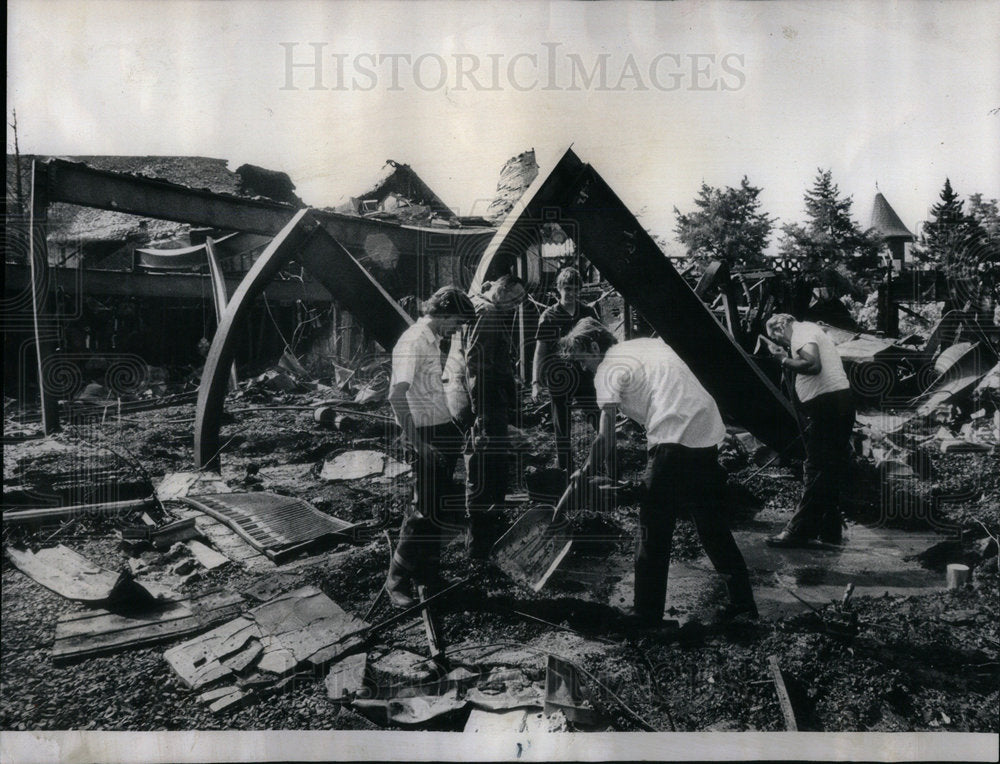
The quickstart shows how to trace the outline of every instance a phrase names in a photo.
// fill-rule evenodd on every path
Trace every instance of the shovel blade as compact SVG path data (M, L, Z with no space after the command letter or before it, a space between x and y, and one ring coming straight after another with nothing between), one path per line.
M540 591L570 550L572 543L564 523L552 525L553 511L549 508L531 509L515 522L511 527L494 545L492 555L499 568L516 582L536 592Z

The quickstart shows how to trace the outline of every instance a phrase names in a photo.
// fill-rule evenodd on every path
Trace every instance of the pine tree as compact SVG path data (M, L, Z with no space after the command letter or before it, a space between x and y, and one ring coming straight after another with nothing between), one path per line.
M838 186L832 181L832 171L819 169L811 189L806 192L804 199L808 220L806 224L786 224L782 229L783 238L778 245L782 256L799 258L802 262L802 271L819 274L825 270L843 268L856 275L863 274L878 267L880 244L874 234L861 229L851 216L853 200L849 197L841 197Z
M981 193L969 198L971 214L965 213L964 204L947 177L939 197L940 201L931 207L929 220L923 224L919 246L913 250L917 259L941 269L948 277L974 278L982 263L996 262L998 245L996 235L989 232L997 227L996 200L983 203Z
M677 222L675 228L676 238L686 247L688 256L701 264L713 259L725 261L731 266L756 266L764 263L764 252L775 220L761 210L760 194L761 189L750 184L745 175L738 188L729 187L715 188L703 183L694 204L698 209L689 213L682 213L675 207Z

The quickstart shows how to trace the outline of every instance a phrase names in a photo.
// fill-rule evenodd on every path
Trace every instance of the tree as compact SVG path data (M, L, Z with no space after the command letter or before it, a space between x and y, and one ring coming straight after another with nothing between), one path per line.
M966 213L963 202L950 184L950 179L946 178L938 203L932 206L929 219L922 227L919 245L914 248L915 257L920 261L933 265L952 278L974 278L984 264L996 264L1000 247L1000 217L997 213L997 200L984 201L981 194L975 194L970 197L970 213Z
M702 265L712 259L725 261L731 266L755 266L764 264L764 252L775 220L761 210L760 195L761 189L750 184L745 175L738 187L713 188L703 182L698 196L694 201L697 210L683 214L675 207L677 222L675 228L676 238L686 247L688 255Z
M1000 202L996 199L984 200L982 193L975 193L968 196L969 208L969 215L977 221L988 236L994 239L1000 239Z
M852 197L840 197L839 187L832 181L832 171L820 169L812 187L804 196L808 220L805 225L794 223L783 226L779 248L781 255L801 259L803 272L817 274L830 269L845 269L853 275L870 274L879 264L880 242L874 232L862 230L851 217Z

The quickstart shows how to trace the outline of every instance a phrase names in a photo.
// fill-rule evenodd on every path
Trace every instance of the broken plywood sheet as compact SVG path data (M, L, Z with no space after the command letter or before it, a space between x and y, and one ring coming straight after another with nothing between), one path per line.
M125 616L102 610L62 615L57 623L52 655L56 661L90 657L153 644L202 631L237 614L243 601L239 594L223 591L213 591L174 603L164 608L137 615Z
M346 481L378 477L388 479L393 479L408 474L411 470L411 466L407 464L396 460L379 451L373 450L354 450L342 453L325 462L320 473L320 478L331 482L340 481Z
M232 491L218 473L204 472L177 472L166 474L156 488L156 495L160 502L182 498L190 493L224 493Z
M212 549L204 544L196 540L190 540L185 544L200 565L208 570L212 570L231 562L229 558Z
M172 599L174 595L170 590L152 585L146 586L132 580L130 571L120 574L101 568L83 556L64 546L58 546L40 550L36 553L30 550L6 549L7 555L18 569L37 583L69 599L95 604L113 601L128 602L136 605L144 603L153 604L157 600Z
M332 666L329 671L325 680L325 685L329 698L335 702L339 702L365 694L365 679L367 664L367 654L359 653L345 658Z
M315 587L307 586L278 597L209 632L166 651L164 657L186 686L199 691L219 684L229 687L234 691L250 688L257 695L305 662L317 663L317 656L327 652L334 656L337 646L357 645L355 634L369 625L346 612Z

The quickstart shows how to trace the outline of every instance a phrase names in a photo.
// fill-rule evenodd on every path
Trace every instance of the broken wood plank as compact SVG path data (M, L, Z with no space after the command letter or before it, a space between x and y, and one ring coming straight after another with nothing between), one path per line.
M199 541L195 540L188 540L186 545L198 563L208 570L213 570L226 564L232 562L229 558L212 549Z
M155 548L162 551L168 549L175 543L190 540L200 535L193 517L172 522L150 531L150 539Z
M50 522L69 519L85 515L99 515L109 517L117 517L141 509L156 506L156 498L152 495L143 499L139 499L57 507L48 507L19 510L3 510L3 525L15 525Z
M61 616L57 623L52 654L54 660L58 661L90 657L153 644L178 637L191 635L233 617L242 606L243 600L241 596L232 592L214 591L175 603L161 610L145 613L139 616L124 616L104 610L90 611Z
M797 731L798 727L794 711L780 667L776 656L772 655L768 657L768 663L770 671L776 690L780 706L784 717L786 730L791 731Z

